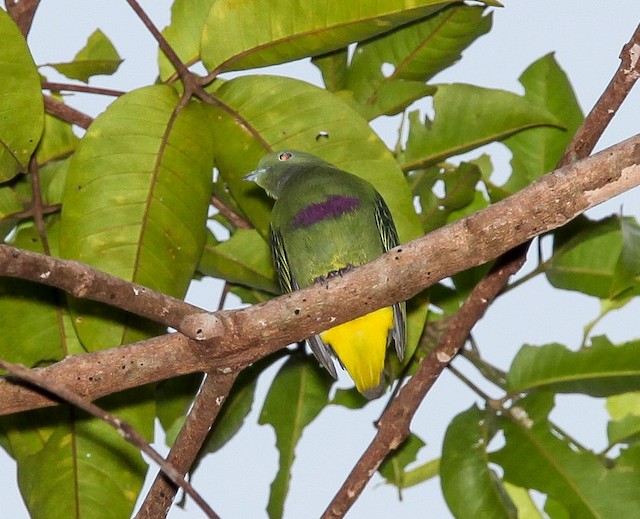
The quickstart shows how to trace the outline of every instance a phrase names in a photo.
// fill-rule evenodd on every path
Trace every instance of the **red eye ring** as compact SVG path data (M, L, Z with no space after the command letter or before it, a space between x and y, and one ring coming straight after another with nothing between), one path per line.
M288 152L283 152L278 155L278 159L281 161L285 161L290 159L292 156L292 154Z

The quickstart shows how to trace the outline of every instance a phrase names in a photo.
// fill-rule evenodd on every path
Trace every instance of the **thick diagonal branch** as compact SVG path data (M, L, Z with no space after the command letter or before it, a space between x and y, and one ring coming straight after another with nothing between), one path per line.
M249 308L208 314L196 308L190 312L178 302L166 314L164 296L148 289L135 295L146 316L174 327L195 340L176 334L114 349L71 357L46 368L54 376L68 379L71 387L82 385L80 393L92 398L146 383L192 372L241 368L289 344L382 307L410 298L418 292L442 279L493 259L538 235L560 227L588 209L640 184L640 136L636 136L597 154L547 175L518 193L488 208L394 249L372 262L319 286L313 286ZM104 275L84 265L27 252L0 244L0 275L26 279L57 287L72 293L86 276ZM0 415L54 403L0 380ZM98 283L88 283L80 296L110 304L120 304ZM123 287L129 287L129 299L134 298L133 286L122 281Z

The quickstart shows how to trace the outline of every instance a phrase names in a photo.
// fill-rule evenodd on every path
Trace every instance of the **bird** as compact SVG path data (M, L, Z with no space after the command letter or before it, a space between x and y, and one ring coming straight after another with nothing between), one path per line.
M337 167L312 154L294 150L285 150L265 155L258 163L257 168L243 178L254 182L275 200L270 218L270 238L273 261L282 291L286 293L320 283L370 261L399 244L398 235L391 213L383 198L370 182ZM307 339L310 348L317 359L333 377L337 378L334 356L350 375L358 391L369 400L381 396L386 388L383 375L386 351L393 340L398 358L402 361L406 345L406 304L402 302L375 311L322 332Z

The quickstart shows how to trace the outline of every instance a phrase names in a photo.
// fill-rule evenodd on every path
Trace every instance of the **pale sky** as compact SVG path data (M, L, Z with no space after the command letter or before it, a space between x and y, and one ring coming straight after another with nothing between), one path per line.
M639 0L588 0L540 1L506 0L504 8L495 10L493 30L464 53L461 62L436 78L433 82L464 82L523 93L517 77L534 61L551 51L570 78L584 112L592 107L619 64L618 54L640 20ZM92 78L91 85L128 90L154 82L157 72L155 42L124 1L59 0L41 4L29 39L36 63L69 61L98 27L111 39L125 61L115 76ZM498 300L473 332L485 358L506 369L521 345L559 342L576 349L581 339L584 325L598 315L599 301L576 293L552 289L542 277ZM285 518L319 517L374 434L372 423L385 405L382 398L357 413L333 406L325 410L305 431L297 450L290 491L285 507ZM204 459L192 482L222 518L265 518L269 487L278 467L272 428L255 424L276 366L260 379L255 405L242 430L222 451ZM394 517L452 518L442 499L438 478L405 491L401 503L397 498L397 491L375 476L347 516L351 519ZM418 457L421 463L440 455L445 427L455 415L481 400L446 371L427 397L414 420L413 429L427 444ZM552 418L587 445L597 450L606 444L604 400L562 396ZM639 132L640 90L637 85L596 148L603 149ZM595 328L594 335L605 334L614 342L640 337L637 321L640 303L636 301L608 317ZM28 518L16 484L15 463L0 450L0 484L4 515L14 519ZM597 218L622 211L625 215L640 216L640 192L636 189L589 212L590 217ZM195 283L188 295L191 302L212 310L217 306L217 282ZM275 73L290 75L318 84L320 75L306 60L290 66L275 68ZM169 23L170 0L149 0L140 2L160 28ZM96 116L111 99L78 96L74 106ZM168 516L173 519L197 519L205 516L189 501L185 511L174 507ZM383 138L394 141L397 129L396 122L380 119L374 126ZM487 150L495 156L495 168L507 168L509 157L502 145L493 145ZM41 70L51 81L66 81L49 67ZM464 359L456 359L455 366L471 376L473 372ZM340 387L350 387L349 379L341 376ZM483 388L497 397L493 387ZM522 271L532 270L531 262Z

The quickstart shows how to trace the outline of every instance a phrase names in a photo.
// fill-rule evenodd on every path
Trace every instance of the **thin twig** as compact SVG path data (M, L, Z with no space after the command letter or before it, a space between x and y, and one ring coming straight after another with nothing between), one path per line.
M44 81L42 84L42 88L57 93L65 91L69 91L110 96L118 97L125 94L126 92L118 90L99 87L95 87L87 85L81 85L65 83Z
M35 225L45 254L50 256L50 249L48 241L44 219L43 203L41 190L39 169L35 155L32 155L29 162L29 172L31 176L32 197L31 202L31 208Z
M91 117L73 108L50 96L43 95L45 111L50 114L55 116L62 120L78 126L86 130L94 120Z
M34 217L34 212L32 206L24 210L14 213L9 214L1 218L0 217L0 222L11 219L20 220ZM46 215L58 212L60 212L62 205L60 204L54 204L52 205L44 205L42 208L42 214Z
M127 0L128 3L155 39L162 51L183 80L185 76L191 74L186 66L149 17L136 0Z
M182 476L171 463L164 460L161 455L148 444L145 439L134 427L63 386L42 376L42 374L18 364L10 363L0 359L0 366L19 379L44 390L81 409L110 425L122 436L124 440L143 452L159 465L163 473L188 494L193 499L209 518L216 519L217 515L200 495Z
M227 205L218 197L214 193L211 196L211 203L219 212L222 215L237 228L242 229L253 229L253 225L241 215L237 213Z

